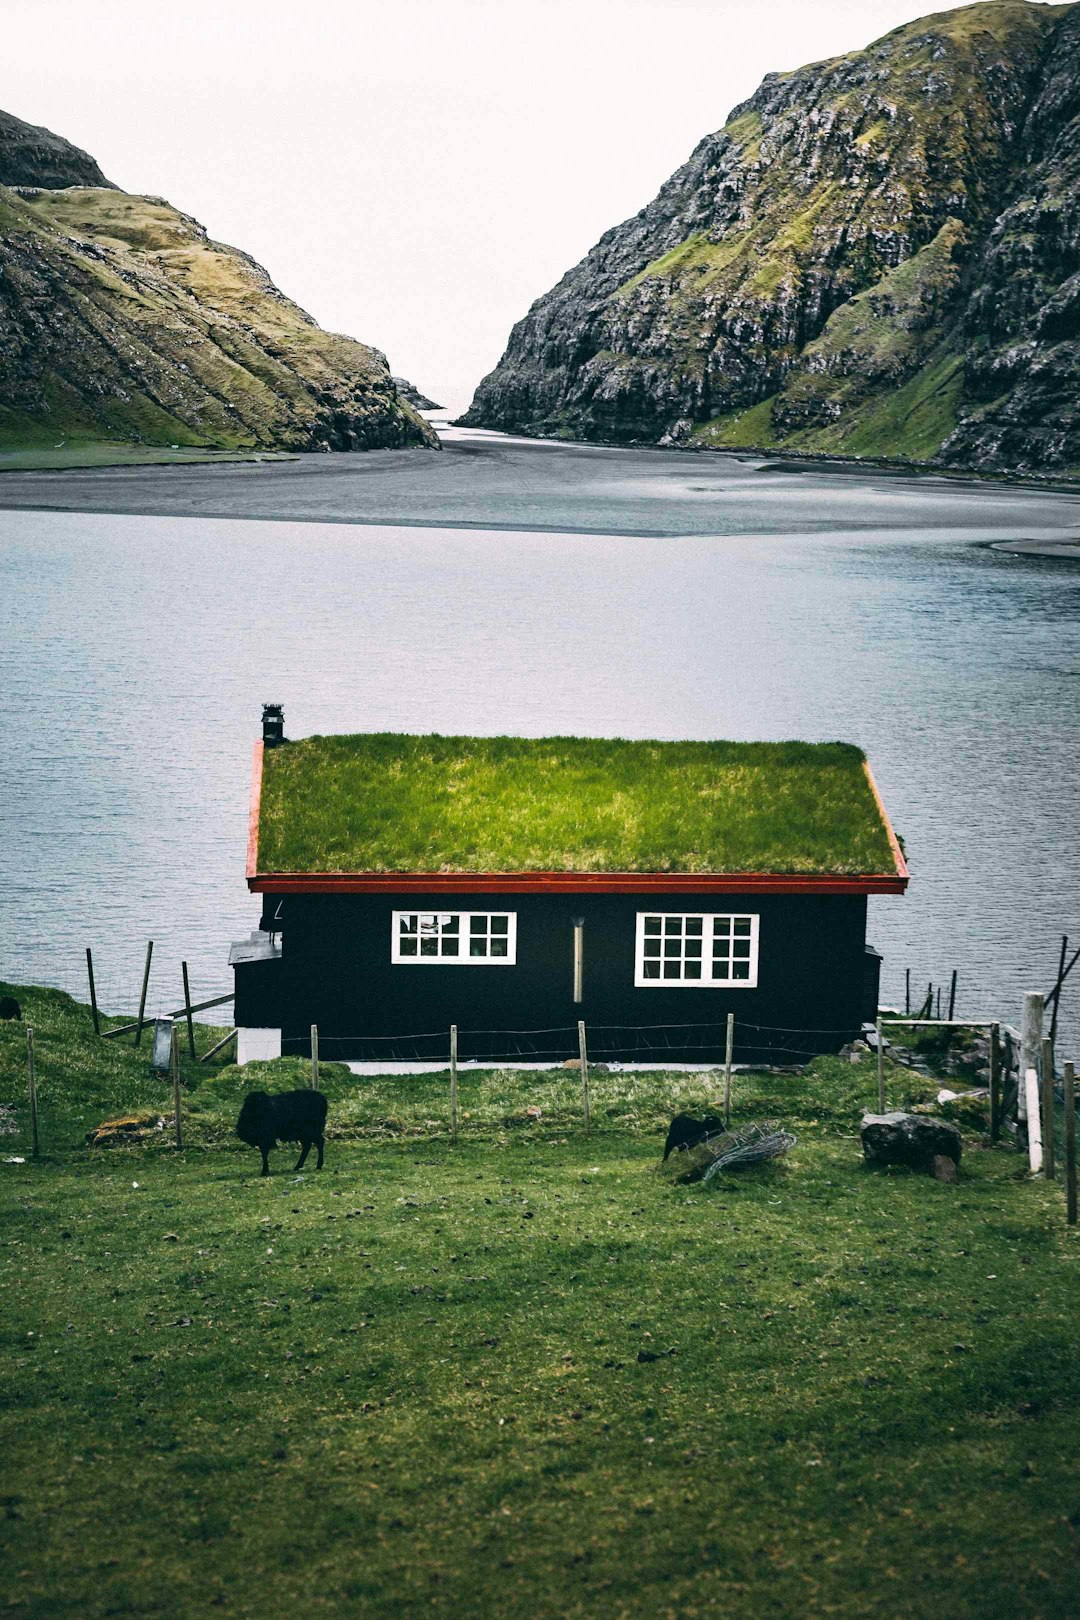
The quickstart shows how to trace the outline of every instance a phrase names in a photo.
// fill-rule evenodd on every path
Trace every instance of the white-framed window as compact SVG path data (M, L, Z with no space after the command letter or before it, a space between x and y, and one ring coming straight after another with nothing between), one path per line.
M751 988L757 984L759 919L757 914L732 914L638 912L636 921L635 987L721 986Z
M392 915L391 961L395 964L428 963L470 965L513 965L516 961L516 913L463 911L443 912L420 912L394 911Z

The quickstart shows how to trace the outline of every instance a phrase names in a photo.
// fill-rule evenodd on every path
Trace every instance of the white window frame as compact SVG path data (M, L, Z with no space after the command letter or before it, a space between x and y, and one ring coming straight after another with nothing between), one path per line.
M637 912L635 954L635 987L653 989L706 988L751 989L758 987L759 915L744 913L715 913L679 912L650 910ZM701 920L702 924L702 976L698 979L645 977L645 921L658 918L663 921L669 918ZM744 978L721 978L713 976L713 942L717 924L732 925L737 921L748 921L750 925L749 974Z
M517 928L517 912L500 910L468 911L453 909L435 911L415 909L393 910L391 918L391 961L393 965L412 965L436 967L457 965L471 967L504 966L516 965ZM402 955L400 951L401 932L400 919L425 916L441 918L457 917L459 925L458 939L467 944L471 934L470 924L473 917L507 919L507 954L503 956L472 956L466 953L455 956L445 955ZM490 925L486 937L491 938Z

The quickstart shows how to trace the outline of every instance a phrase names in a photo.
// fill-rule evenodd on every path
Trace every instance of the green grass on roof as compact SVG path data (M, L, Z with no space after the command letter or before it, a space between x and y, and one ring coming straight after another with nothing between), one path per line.
M629 741L562 737L538 739L415 736L386 733L304 739L265 751L257 866L260 872L439 872L572 871L877 873L895 870L889 840L864 771L863 752L848 744Z

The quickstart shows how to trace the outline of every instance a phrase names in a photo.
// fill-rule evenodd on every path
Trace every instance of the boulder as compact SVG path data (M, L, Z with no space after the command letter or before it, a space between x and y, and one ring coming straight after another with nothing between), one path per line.
M905 1165L934 1174L936 1158L944 1157L958 1164L962 1149L961 1133L956 1126L936 1118L898 1111L885 1114L865 1116L859 1129L864 1153L868 1163Z

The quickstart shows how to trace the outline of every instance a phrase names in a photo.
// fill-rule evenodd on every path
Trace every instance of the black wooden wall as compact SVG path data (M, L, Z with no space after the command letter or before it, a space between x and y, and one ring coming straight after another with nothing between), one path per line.
M736 1013L736 1062L794 1063L844 1044L864 1020L866 900L861 896L726 895L718 897L610 895L409 896L347 895L265 897L264 917L280 906L282 958L261 974L236 967L237 1024L283 1028L284 1051L306 1051L311 1023L317 1024L324 1057L444 1057L449 1025L458 1024L461 1057L572 1056L579 1017L587 1022L591 1056L644 1061L717 1061L723 1058L726 1014ZM757 987L634 986L635 923L638 910L753 912L761 917ZM391 915L394 910L459 910L517 912L517 964L510 966L428 963L394 965L391 961ZM584 1000L573 1001L573 918L584 917Z

